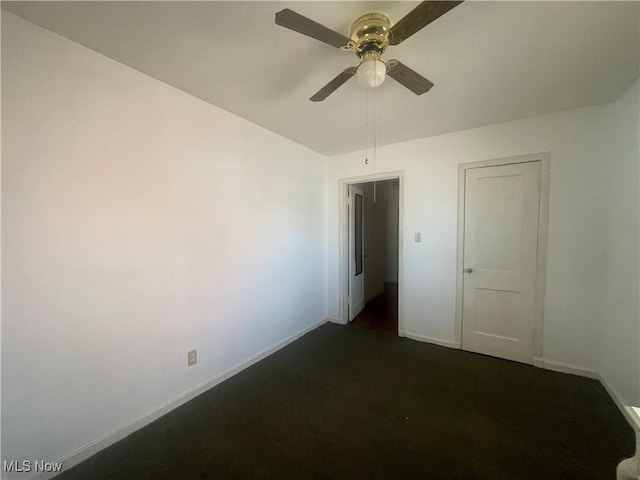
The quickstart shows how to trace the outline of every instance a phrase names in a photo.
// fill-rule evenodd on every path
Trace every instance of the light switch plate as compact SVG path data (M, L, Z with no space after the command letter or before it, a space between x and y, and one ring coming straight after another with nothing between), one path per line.
M188 352L188 366L191 366L196 364L197 362L197 350L192 350Z
M420 243L421 241L421 232L416 232L415 235L415 243Z

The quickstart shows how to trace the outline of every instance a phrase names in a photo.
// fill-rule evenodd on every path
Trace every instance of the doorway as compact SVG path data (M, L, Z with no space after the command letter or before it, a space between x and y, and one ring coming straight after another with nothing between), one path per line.
M341 302L343 323L349 323L398 335L401 323L399 298L401 290L401 235L401 179L399 175L388 176L374 180L366 177L341 181L341 196L344 200L340 228L341 265L340 286L344 295Z
M546 242L547 189L548 181L548 156L537 155L507 159L496 161L462 165L460 171L461 194L459 216L459 278L458 287L461 346L466 350L530 364L541 356L542 305Z

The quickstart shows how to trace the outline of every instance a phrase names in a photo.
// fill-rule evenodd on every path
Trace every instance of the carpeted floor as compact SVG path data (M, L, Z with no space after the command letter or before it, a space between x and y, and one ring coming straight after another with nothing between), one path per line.
M616 463L634 453L633 432L598 381L404 339L355 325L341 326L328 324L321 327L56 478L65 480L78 479L357 479L563 480L614 480Z

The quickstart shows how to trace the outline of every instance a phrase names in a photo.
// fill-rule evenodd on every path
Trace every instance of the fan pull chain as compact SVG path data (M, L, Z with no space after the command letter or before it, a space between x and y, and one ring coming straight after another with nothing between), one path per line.
M369 88L365 89L365 133L365 165L368 165L368 130L369 132L368 125L369 114L368 111L368 102L369 104L368 92Z
M373 199L375 205L376 201L376 147L377 143L376 132L377 131L376 126L377 119L376 116L376 112L377 98L376 89L374 89L373 104L373 173L374 183L373 187L374 191Z

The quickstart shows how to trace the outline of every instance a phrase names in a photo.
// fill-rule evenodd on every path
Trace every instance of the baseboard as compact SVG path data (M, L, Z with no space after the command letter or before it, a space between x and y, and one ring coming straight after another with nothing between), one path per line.
M544 360L540 358L534 358L534 365L540 367L550 370L559 372L572 374L594 379L599 381L625 418L631 426L635 425L634 421L626 407L627 406L617 392L606 380L599 372L594 371L555 361Z
M231 368L222 374L206 381L166 402L156 409L142 416L128 424L115 430L67 455L58 460L64 464L63 472L65 471L143 427L147 425L206 391L279 350L309 332L331 320L330 318L325 318L273 345ZM39 473L24 477L24 480L42 480L54 478L55 474L48 473Z
M584 369L584 368L560 362L538 358L536 359L534 357L534 365L550 370L559 372L572 374L590 378L595 379L600 379L599 373L592 370ZM541 364L536 364L537 359Z
M415 340L433 344L449 348L461 349L461 346L459 342L445 340L426 336L412 333L410 332L403 331L399 332L400 336Z
M603 386L618 408L622 413L625 418L634 429L638 428L636 418L632 417L631 412L627 409L627 405L623 401L621 397L618 393L606 380L601 374L598 374L597 378Z
M64 464L63 472L87 459L95 454L156 420L206 391L279 350L309 332L328 322L341 323L338 319L325 318L245 360L218 376L208 380L166 402L156 409L86 445L58 460ZM533 365L550 370L578 375L599 380L629 423L633 426L633 422L621 398L613 387L599 373L560 362L545 360L536 356ZM458 342L439 339L400 330L399 336L445 347L460 349L462 345ZM38 473L24 477L24 480L42 480L54 478L56 474L48 473Z

